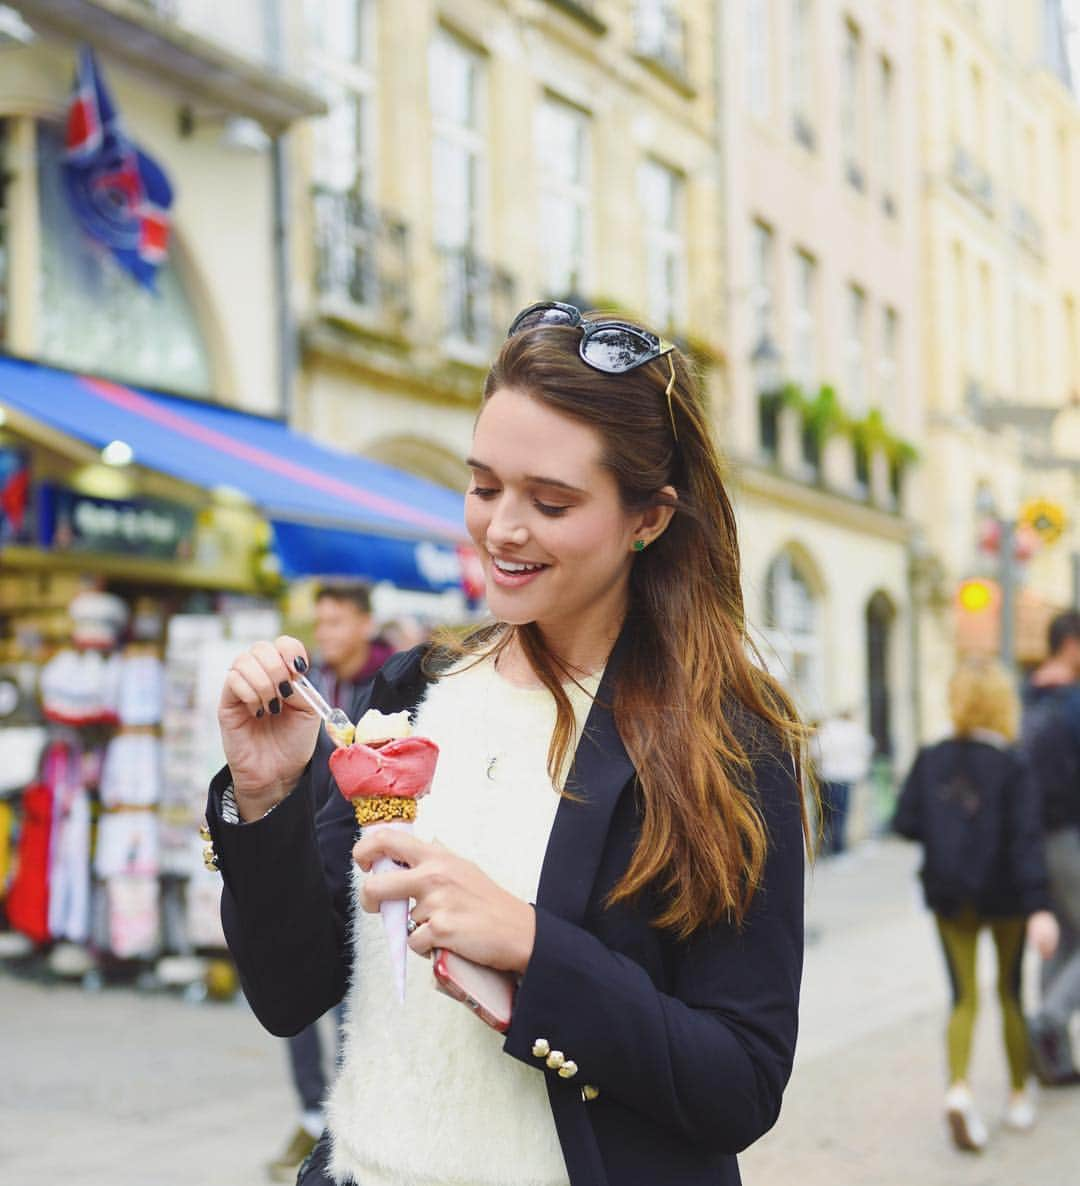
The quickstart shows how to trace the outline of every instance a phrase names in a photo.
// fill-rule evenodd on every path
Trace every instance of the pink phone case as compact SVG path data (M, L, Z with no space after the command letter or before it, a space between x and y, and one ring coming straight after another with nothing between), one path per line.
M437 987L449 996L467 1005L480 1019L499 1032L506 1032L510 1025L516 981L512 974L479 965L446 949L435 949L433 953L433 969Z

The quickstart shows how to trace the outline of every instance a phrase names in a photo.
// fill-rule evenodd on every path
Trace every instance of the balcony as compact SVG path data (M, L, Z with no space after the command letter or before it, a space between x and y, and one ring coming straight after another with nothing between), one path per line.
M226 5L180 0L19 0L19 11L35 30L86 44L159 80L163 89L177 90L189 104L255 119L271 132L281 131L298 119L327 112L322 96L301 82L286 76L275 62L276 53L268 31L260 37L258 30L266 28L261 7L232 0ZM249 25L246 41L239 38L239 18L248 8L261 15Z
M464 247L439 247L442 290L443 328L445 344L448 352L470 362L485 363L515 314L515 284L511 275Z
M792 134L795 141L809 152L813 153L816 149L816 134L814 128L809 119L803 112L795 112L792 116Z
M366 321L377 321L382 329L399 333L410 314L407 226L362 199L358 194L318 187L313 191L316 245L318 260L316 284L323 310Z
M1043 229L1041 224L1030 208L1020 203L1015 203L1013 207L1012 230L1014 236L1022 245L1035 255L1041 258L1045 253L1045 245Z
M963 147L956 144L953 150L949 171L949 178L954 187L977 204L985 211L992 214L994 202L994 191L993 182L988 170Z
M597 16L595 0L547 0L551 7L558 9L583 25L591 32L598 35L603 34L607 29L607 25Z

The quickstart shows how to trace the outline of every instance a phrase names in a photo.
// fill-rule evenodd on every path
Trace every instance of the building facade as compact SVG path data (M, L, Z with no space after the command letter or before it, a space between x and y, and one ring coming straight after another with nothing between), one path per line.
M1004 644L1021 664L1035 662L1044 650L1046 622L1054 610L1074 602L1077 544L1077 405L1080 386L1077 308L1080 261L1076 206L1080 114L1072 91L1061 6L1049 0L926 1L922 6L920 44L925 101L922 107L922 154L925 176L922 317L927 425L924 467L926 537L948 592L970 577L992 580L990 604L969 614L948 603L925 615L927 728L943 726L945 686L957 650L996 651ZM1039 534L1037 507L1048 503L1072 520L1063 535ZM1001 554L1015 530L1018 560L1004 571ZM1015 616L1009 613L1008 584L1014 584Z
M568 297L585 307L617 307L633 312L690 344L713 387L719 383L718 303L721 261L716 170L713 6L703 0L594 0L426 0L402 6L381 0L314 0L306 9L307 76L322 85L330 115L294 137L297 160L294 300L301 329L302 375L296 421L322 438L459 489L485 368L517 310L538 299Z
M906 757L914 740L916 696L910 568L918 498L910 447L921 435L918 251L919 247L917 16L911 4L829 0L751 0L721 7L725 251L728 258L724 310L729 355L727 441L737 466L748 616L763 627L763 650L810 718L851 710L873 733L878 754Z

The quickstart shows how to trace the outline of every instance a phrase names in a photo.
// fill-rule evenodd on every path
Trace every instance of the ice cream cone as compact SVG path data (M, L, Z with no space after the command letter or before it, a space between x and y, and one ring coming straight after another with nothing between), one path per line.
M359 741L330 755L330 766L341 793L352 803L358 824L365 830L374 827L387 827L412 834L418 799L429 792L438 756L438 747L426 737L399 736L391 740L375 740L368 744ZM406 899L381 902L380 913L390 952L391 964L399 999L404 1002L405 994L409 904ZM373 872L391 872L399 867L392 858L384 857L374 863ZM357 725L357 737L372 736L371 726L364 730L367 714ZM393 720L376 713L383 725ZM407 718L401 728L408 729Z

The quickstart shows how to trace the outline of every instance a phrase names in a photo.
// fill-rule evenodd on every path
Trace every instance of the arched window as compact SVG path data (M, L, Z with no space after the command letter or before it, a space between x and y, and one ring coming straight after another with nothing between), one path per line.
M820 600L803 564L787 549L775 556L767 572L765 586L765 623L766 659L770 670L785 686L804 715L813 716L821 713L824 703L822 617Z
M891 755L893 751L891 724L891 635L896 612L893 602L884 592L878 591L868 601L866 609L867 679L870 731L874 739L876 755Z
M198 396L213 395L209 353L190 299L174 267L168 261L158 270L156 294L144 289L83 234L72 215L62 186L61 163L64 150L63 128L57 124L42 122L37 124L39 201L41 234L40 327L38 358L59 367L102 375L125 382Z

